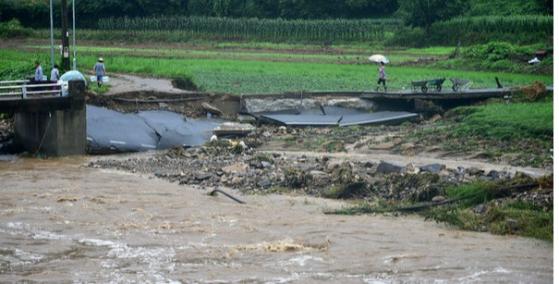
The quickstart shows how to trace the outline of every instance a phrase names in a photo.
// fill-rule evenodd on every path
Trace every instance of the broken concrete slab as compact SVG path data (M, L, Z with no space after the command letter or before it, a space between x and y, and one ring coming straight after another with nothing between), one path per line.
M245 136L256 131L256 127L250 124L242 123L230 122L226 122L224 123L223 123L213 130L213 132L216 136L220 137L227 136Z
M315 108L300 110L296 109L279 112L271 112L256 114L262 121L274 123L289 126L337 126L344 127L358 125L378 124L387 123L397 123L417 118L418 114L406 112L393 112L389 111L375 112L366 112L355 109L335 107L328 107Z

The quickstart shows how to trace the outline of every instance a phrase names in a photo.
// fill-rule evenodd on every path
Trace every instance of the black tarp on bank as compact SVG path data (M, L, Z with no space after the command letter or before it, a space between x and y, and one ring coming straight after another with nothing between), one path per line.
M390 111L374 112L367 112L354 109L335 107L322 107L324 108L308 109L297 111L292 110L277 112L260 113L255 115L263 120L288 126L339 126L343 127L355 125L361 125L387 123L394 123L417 118L418 114L406 112L394 112Z
M210 139L213 129L219 125L221 121L210 119L187 119L176 113L165 111L149 111L127 114L99 107L87 105L87 129L88 153L136 152L159 149L166 149L178 146L200 146Z

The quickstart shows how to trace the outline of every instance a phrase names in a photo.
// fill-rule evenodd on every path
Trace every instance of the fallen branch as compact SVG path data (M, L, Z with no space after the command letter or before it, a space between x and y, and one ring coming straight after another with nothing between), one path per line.
M247 203L221 190L217 189L209 193L208 195L213 196L217 196L219 192L220 193L233 200L240 204L245 204Z

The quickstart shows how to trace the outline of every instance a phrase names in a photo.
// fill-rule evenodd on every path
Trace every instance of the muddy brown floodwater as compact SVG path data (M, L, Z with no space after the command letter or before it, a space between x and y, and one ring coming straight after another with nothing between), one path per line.
M206 190L176 185L161 180L118 172L83 167L90 158L73 158L47 161L20 159L0 162L0 282L33 281L91 283L291 283L353 283L438 282L443 283L494 282L511 283L548 283L552 281L552 243L532 239L459 231L414 217L354 216L333 216L321 214L324 209L344 205L335 201L291 196L241 196L248 204L240 205L222 197L206 196Z

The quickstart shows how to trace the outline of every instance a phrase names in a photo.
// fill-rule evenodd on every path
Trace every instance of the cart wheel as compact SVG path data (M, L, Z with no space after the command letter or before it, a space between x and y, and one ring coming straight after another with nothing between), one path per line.
M428 89L428 87L426 86L422 86L421 90L422 90L423 93L427 93Z
M438 91L436 92L441 92L442 88L442 85L437 85L436 90Z

